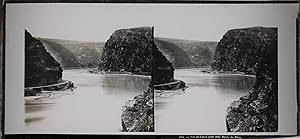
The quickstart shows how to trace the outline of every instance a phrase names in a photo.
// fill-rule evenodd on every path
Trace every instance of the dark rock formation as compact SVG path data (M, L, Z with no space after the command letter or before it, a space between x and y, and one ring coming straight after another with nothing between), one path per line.
M212 70L223 71L237 71L255 74L255 70L257 69L258 63L261 60L263 52L269 47L271 42L277 39L276 29L270 28L256 27L251 28L229 30L223 37L218 44L216 48L215 54L211 68Z
M55 60L46 50L44 46L41 41L31 36L29 32L25 30L25 87L30 87L46 85L58 83L62 81L62 68L61 68L59 63L55 61Z
M122 113L121 117L122 125L123 130L127 132L154 132L154 110L153 95L153 91L151 88L147 88L149 89L142 94L137 96L133 99L126 102L122 109Z
M277 28L262 28L256 27L252 28L232 30L225 34L218 46L216 50L216 55L214 63L214 69L221 70L233 70L226 64L230 65L239 70L248 71L252 68L256 76L256 81L252 91L247 95L234 102L228 107L226 119L227 130L233 132L276 132L278 129L278 88L277 49ZM232 61L226 61L224 60L234 60Z
M175 68L184 67L192 67L196 65L190 60L190 59L187 53L180 48L174 44L160 39L159 38L155 38L154 40L157 47L163 54L167 59L169 61L170 61Z
M123 71L138 74L152 74L152 79L151 84L155 84L164 83L168 82L173 81L174 69L172 65L160 51L159 51L154 42L153 32L153 28L147 27L138 27L140 28L124 29L118 30L113 33L108 40L105 45L100 59L100 64L97 70L108 72L114 71L123 72Z
M62 68L68 68L77 67L81 67L81 65L78 61L74 54L69 50L65 48L65 47L60 44L59 44L54 41L42 38L39 38L44 45L48 53L49 51L56 61L60 63Z

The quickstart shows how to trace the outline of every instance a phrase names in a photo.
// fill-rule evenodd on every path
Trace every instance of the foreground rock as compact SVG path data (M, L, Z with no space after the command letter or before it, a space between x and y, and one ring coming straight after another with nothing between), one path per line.
M232 30L225 34L216 50L216 55L213 68L217 70L231 70L235 69L245 71L249 71L251 68L255 73L257 79L251 93L231 103L227 110L226 123L228 132L276 132L278 129L278 84L277 73L278 75L277 66L277 29L273 28L253 28ZM219 59L223 57L224 59ZM227 61L232 60L234 61Z
M146 92L145 90L144 93L133 98L133 99L126 102L122 109L122 113L121 117L122 125L123 130L127 132L154 132L154 119L153 94L153 90L149 87Z
M42 42L39 40L33 37L32 36L29 32L25 30L25 87L30 87L41 86L58 83L62 81L62 71L63 71L59 64L46 50Z
M166 83L167 82L173 81L174 69L171 64L166 58L158 49L154 42L153 28L147 27L138 27L140 28L122 29L118 30L113 33L107 41L104 47L100 60L100 64L98 68L99 71L110 72L130 72L136 74L141 74L152 75L152 84Z
M248 73L255 74L255 70L256 70L264 52L264 51L270 47L270 43L277 40L277 33L276 29L272 28L256 27L251 28L235 29L229 30L223 37L218 44L216 48L215 54L211 68L212 70L223 71L236 71Z

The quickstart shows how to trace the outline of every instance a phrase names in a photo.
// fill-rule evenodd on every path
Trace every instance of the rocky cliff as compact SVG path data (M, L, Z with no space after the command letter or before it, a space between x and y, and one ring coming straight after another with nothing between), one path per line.
M217 70L223 70L223 71L236 69L240 71L250 72L254 71L256 78L255 84L251 92L247 95L242 97L238 100L231 103L227 110L226 123L228 132L276 132L278 129L278 88L277 49L277 28L271 28L253 27L255 28L237 29L228 31L219 43L216 52L215 60L212 67Z
M265 49L269 47L271 42L278 38L277 37L276 30L272 28L254 27L250 28L238 29L228 30L223 37L219 42L216 48L215 54L211 68L212 70L223 71L237 71L255 74L255 70L257 69L258 63L261 59L263 53Z
M116 71L121 72L125 71L137 74L145 74L152 75L152 84L158 84L173 81L174 69L171 64L166 58L158 49L154 42L153 32L153 28L147 27L138 27L140 28L122 29L118 30L113 33L107 41L104 47L100 60L100 64L98 70L106 72Z
M46 85L58 83L62 81L62 68L61 68L59 63L47 52L42 42L39 40L33 37L32 36L29 32L25 30L25 87L30 87Z

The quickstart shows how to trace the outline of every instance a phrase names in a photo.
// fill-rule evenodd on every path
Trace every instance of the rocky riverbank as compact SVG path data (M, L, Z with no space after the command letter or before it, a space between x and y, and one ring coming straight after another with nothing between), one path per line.
M123 131L130 132L154 132L154 114L153 95L153 89L149 88L147 90L143 92L143 94L137 96L133 98L133 99L126 102L122 109L122 113L121 118Z
M70 81L66 81L67 80L60 82L60 83L48 85L43 86L29 87L28 87L24 89L25 91L25 97L28 96L36 96L43 93L47 92L58 91L64 91L70 89L72 90L76 88L72 82Z

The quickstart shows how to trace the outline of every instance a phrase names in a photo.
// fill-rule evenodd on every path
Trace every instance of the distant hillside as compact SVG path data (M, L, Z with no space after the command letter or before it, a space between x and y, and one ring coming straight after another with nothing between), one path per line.
M174 44L166 41L160 40L159 38L155 38L154 40L156 45L158 48L168 60L172 63L175 68L178 67L191 67L196 65L190 60L190 59L188 54L180 48Z
M215 49L218 43L219 42L207 41L202 41L188 40L176 39L170 38L166 38L156 37L157 39L172 43L174 44L183 50L188 54L191 61L197 65L195 66L203 67L210 66L213 58L214 57Z
M54 58L58 63L60 63L63 68L70 67L81 67L81 65L78 61L74 54L71 51L60 44L59 44L54 41L50 41L46 39L40 38L39 39L44 45L46 49Z
M59 45L62 51L63 50L67 50L73 54L76 60L79 65L78 67L96 67L99 65L99 61L101 56L103 47L105 44L105 42L92 42L76 41L68 40L56 39L42 38L40 39L47 43L47 45L53 49L58 48ZM66 57L70 57L68 53L63 52L61 55L59 55L61 58L66 59ZM64 62L70 63L73 61L66 61ZM67 67L72 67L70 66L64 66Z
M75 44L76 43L70 44L64 44L65 47L74 53L74 54L77 58L79 62L84 66L82 67L97 67L99 64L100 59L102 52L103 47L105 44L106 43L101 43L85 42L81 42L83 43L79 43Z

